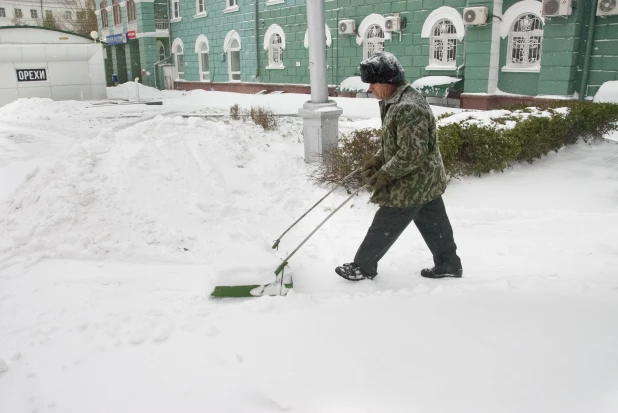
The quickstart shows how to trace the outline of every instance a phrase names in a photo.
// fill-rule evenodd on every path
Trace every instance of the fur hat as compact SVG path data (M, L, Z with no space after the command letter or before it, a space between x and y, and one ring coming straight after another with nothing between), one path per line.
M405 83L405 71L404 69L393 54L388 52L380 52L360 63L360 73L362 82L371 84L378 83L400 85Z

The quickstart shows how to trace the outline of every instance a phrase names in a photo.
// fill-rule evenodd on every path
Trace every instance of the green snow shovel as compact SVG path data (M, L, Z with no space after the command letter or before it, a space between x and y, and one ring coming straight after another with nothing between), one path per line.
M284 274L284 270L287 265L289 260L321 226L363 189L367 188L370 185L364 185L353 193L340 205L325 218L298 246L294 251L285 258L275 271L275 281L264 285L248 285L226 286L217 286L211 294L212 297L225 298L258 297L267 295L272 296L285 296L293 286L292 276ZM318 204L316 204L308 211L303 216L303 217L312 209ZM276 245L281 238L289 229L277 240ZM293 227L300 219L292 225ZM352 174L345 178L346 180ZM317 203L322 201L324 198Z

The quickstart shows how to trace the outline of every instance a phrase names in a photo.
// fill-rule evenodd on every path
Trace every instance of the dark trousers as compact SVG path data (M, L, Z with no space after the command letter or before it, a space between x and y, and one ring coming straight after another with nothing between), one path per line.
M461 268L461 261L456 252L456 246L451 225L447 215L442 196L432 201L423 205L404 208L380 207L376 214L365 238L357 251L354 261L363 271L370 275L376 275L378 263L410 223L413 220L433 256L434 264L440 267Z

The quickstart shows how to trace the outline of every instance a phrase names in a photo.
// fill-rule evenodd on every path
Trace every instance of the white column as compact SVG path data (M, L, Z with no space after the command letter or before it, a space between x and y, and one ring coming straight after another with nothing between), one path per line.
M500 45L501 39L500 35L502 22L503 10L503 0L494 0L493 15L501 18L493 18L492 25L491 51L490 60L488 86L488 94L494 94L498 89L498 80L500 69L499 65L500 63Z
M311 102L316 103L326 103L328 100L328 95L326 75L325 31L324 30L325 25L324 8L324 0L307 0L307 16L309 48L309 62L311 93Z
M338 144L338 118L343 112L334 101L328 100L326 57L326 45L324 7L324 0L306 0L307 11L311 94L311 101L305 103L299 111L299 115L303 118L303 131L305 155L305 162L310 163L320 161L325 152Z

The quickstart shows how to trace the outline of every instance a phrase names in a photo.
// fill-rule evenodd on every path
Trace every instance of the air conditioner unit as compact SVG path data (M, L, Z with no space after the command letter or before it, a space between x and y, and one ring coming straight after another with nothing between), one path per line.
M398 16L388 16L390 17L386 17L385 24L385 31L389 32L396 31L400 31L400 17Z
M603 16L618 15L618 0L599 0L597 8L597 16Z
M544 17L563 16L567 16L572 14L572 0L543 0L542 5L542 14Z
M487 23L488 12L488 8L483 6L484 7L473 7L465 8L463 16L464 16L464 23L467 25L482 25Z
M355 34L356 32L355 21L353 20L341 20L338 25L339 29L339 34Z

